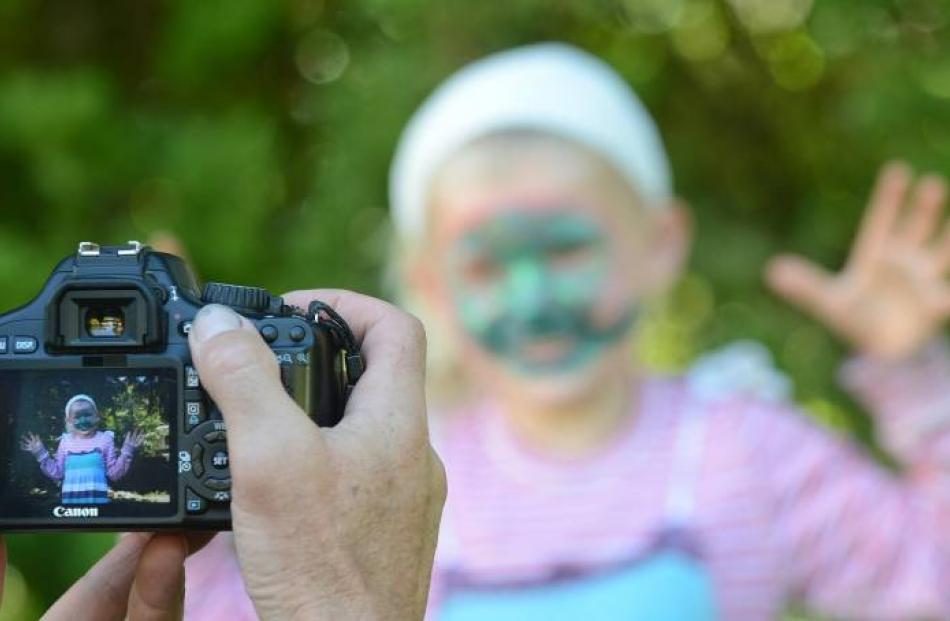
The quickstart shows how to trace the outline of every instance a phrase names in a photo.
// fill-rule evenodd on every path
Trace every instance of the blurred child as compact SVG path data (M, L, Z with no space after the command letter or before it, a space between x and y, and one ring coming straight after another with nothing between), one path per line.
M769 281L786 298L803 305L855 346L860 355L844 367L843 382L876 416L885 442L906 465L900 477L877 466L855 447L825 433L780 399L783 381L743 361L760 354L753 344L705 360L683 378L651 377L635 367L629 344L642 308L680 276L689 248L689 219L674 199L666 156L651 118L624 82L603 62L568 46L545 43L494 55L465 68L442 85L418 111L401 140L391 175L393 214L402 256L406 292L445 323L469 391L465 402L435 416L432 433L447 470L449 490L434 573L429 616L440 621L662 620L770 619L794 598L833 616L865 619L948 618L950 520L950 359L938 333L950 310L950 235L933 238L944 196L944 184L933 176L920 182L907 209L910 172L897 164L884 169L848 266L841 274L827 275L802 258L782 257L770 264Z
M109 504L109 481L117 481L126 475L130 467L136 450L143 443L144 435L138 431L127 433L121 451L116 452L113 432L99 430L100 418L96 402L86 394L78 394L69 399L65 407L65 432L61 437L55 455L51 456L38 436L32 433L26 434L21 441L21 447L35 456L43 473L53 481L62 481L62 504Z
M672 620L678 621L771 619L792 599L839 617L866 619L944 618L950 615L948 541L950 537L950 359L938 333L950 310L950 289L943 280L950 263L950 237L933 238L945 192L939 178L920 181L905 210L911 179L904 166L890 166L883 172L848 267L832 276L800 258L783 257L770 264L769 281L787 298L806 307L853 344L860 354L843 368L843 382L876 415L884 441L906 467L900 476L879 467L856 448L820 430L782 399L786 382L761 364L762 348L747 344L704 359L685 377L651 377L636 366L629 347L642 309L681 275L689 248L689 216L674 200L666 155L651 118L624 82L604 62L565 45L541 44L491 56L456 73L420 108L403 135L392 169L391 189L404 295L425 310L437 345L450 344L466 390L454 406L433 414L433 436L447 469L449 492L434 569L429 617L441 621ZM187 614L194 619L254 618L227 538L220 537L189 562ZM446 350L436 345L430 353L438 362Z

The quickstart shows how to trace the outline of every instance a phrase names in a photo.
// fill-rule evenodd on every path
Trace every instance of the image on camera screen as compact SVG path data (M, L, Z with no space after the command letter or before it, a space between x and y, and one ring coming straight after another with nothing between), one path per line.
M34 518L87 517L161 517L175 514L176 479L171 442L177 399L176 371L170 368L0 370L0 517Z

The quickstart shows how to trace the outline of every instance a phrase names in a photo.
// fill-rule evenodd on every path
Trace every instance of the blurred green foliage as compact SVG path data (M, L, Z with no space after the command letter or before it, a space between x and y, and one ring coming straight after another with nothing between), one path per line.
M439 80L468 60L509 46L543 40L568 40L603 55L636 87L660 123L673 161L678 191L694 206L697 240L690 274L647 328L646 355L657 365L677 368L703 349L740 337L760 338L795 379L799 398L815 416L867 440L867 421L834 386L834 371L844 351L823 329L765 293L760 277L761 264L776 250L795 249L835 267L841 263L876 169L887 158L904 157L920 168L946 171L950 162L950 8L940 0L531 0L480 3L463 0L219 0L185 1L5 0L0 9L0 307L9 308L33 297L56 260L74 250L77 240L124 241L168 228L182 238L205 277L284 289L334 285L382 294L379 273L386 256L386 174L395 139L414 107ZM17 578L11 579L2 618L31 618L109 544L106 536L9 537Z

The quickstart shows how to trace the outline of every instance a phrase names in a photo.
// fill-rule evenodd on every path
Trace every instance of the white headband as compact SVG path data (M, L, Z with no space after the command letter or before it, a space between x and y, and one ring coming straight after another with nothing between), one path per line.
M83 394L77 394L68 400L65 407L65 414L68 418L71 406L75 403L79 401L88 401L98 413L98 408L96 403L93 398L87 395Z
M536 129L578 141L605 157L625 176L648 205L661 207L672 194L672 183L668 160L658 130L648 112L626 82L605 62L582 50L561 43L542 43L495 54L470 64L446 80L417 111L402 134L390 171L390 197L395 228L401 235L418 236L425 230L427 196L434 172L452 153L474 139L505 129Z

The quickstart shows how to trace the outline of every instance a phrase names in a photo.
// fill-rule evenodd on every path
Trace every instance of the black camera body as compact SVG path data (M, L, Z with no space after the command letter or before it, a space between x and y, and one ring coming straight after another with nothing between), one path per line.
M131 241L126 246L102 246L86 242L57 266L39 295L26 305L0 316L0 530L230 530L230 479L225 424L192 365L187 339L193 317L207 303L225 304L252 321L275 354L286 391L319 426L333 426L341 419L349 389L362 370L362 360L344 321L319 301L306 311L289 307L263 289L210 283L201 291L183 260Z

